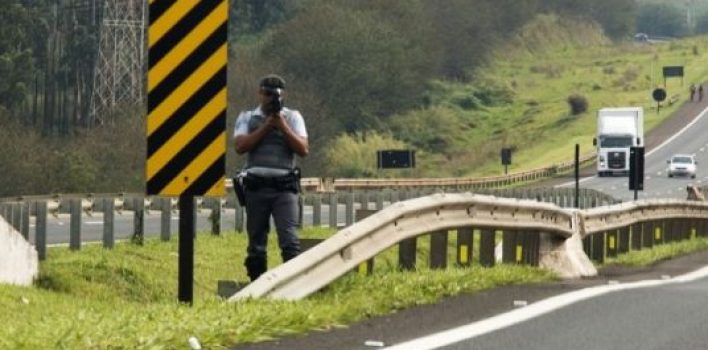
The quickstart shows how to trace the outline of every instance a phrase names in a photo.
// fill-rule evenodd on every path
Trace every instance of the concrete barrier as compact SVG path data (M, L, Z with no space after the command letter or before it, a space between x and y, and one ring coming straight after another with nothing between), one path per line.
M0 215L0 284L31 285L38 274L38 254L34 247L2 217Z

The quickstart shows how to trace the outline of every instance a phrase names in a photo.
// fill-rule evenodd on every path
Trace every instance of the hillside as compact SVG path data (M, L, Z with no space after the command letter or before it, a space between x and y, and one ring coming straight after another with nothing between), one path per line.
M499 152L502 147L511 147L514 151L512 170L528 169L572 158L575 143L580 143L582 153L591 152L595 125L594 115L598 108L616 106L643 106L646 112L646 130L650 130L688 98L687 90L690 83L708 80L708 37L699 37L653 45L628 42L616 44L605 38L600 27L592 22L580 22L543 14L525 26L506 44L498 48L489 63L476 70L474 82L468 83L434 82L428 94L429 106L390 118L391 137L419 150L420 166L415 176L459 176L499 174L503 170L499 163ZM687 75L683 87L680 79L670 79L666 86L669 96L679 94L678 104L664 106L658 114L650 95L653 88L663 84L661 68L666 65L685 65ZM567 99L573 94L588 100L587 112L572 116ZM332 150L330 159L352 159Z

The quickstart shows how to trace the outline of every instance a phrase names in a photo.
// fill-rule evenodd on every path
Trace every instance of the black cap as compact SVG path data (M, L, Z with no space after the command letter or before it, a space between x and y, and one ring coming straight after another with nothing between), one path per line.
M259 85L262 88L269 88L274 89L278 88L281 89L285 89L285 83L284 79L279 76L274 74L270 74L262 78Z

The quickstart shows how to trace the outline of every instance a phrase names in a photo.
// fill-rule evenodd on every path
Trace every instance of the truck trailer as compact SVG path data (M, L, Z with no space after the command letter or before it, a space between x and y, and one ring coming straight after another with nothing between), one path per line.
M618 175L628 175L629 171L629 163L630 147L644 147L644 141L643 127L644 119L644 115L642 107L627 107L623 108L604 108L599 110L597 114L597 133L593 143L597 149L597 171L599 177Z

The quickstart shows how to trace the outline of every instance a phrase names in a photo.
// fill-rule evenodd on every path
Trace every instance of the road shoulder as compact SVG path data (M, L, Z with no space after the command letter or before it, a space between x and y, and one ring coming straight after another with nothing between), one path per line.
M691 254L662 261L647 267L607 266L600 269L597 277L575 280L564 280L553 283L534 285L507 286L467 295L462 295L446 298L437 303L409 308L389 315L367 319L345 328L314 332L300 336L287 337L279 340L236 346L233 350L266 350L277 349L300 350L325 349L372 349L364 344L367 340L380 341L388 345L477 321L514 309L514 301L523 301L530 303L571 291L593 286L607 284L611 281L626 282L653 279L684 274L708 265L708 251Z

